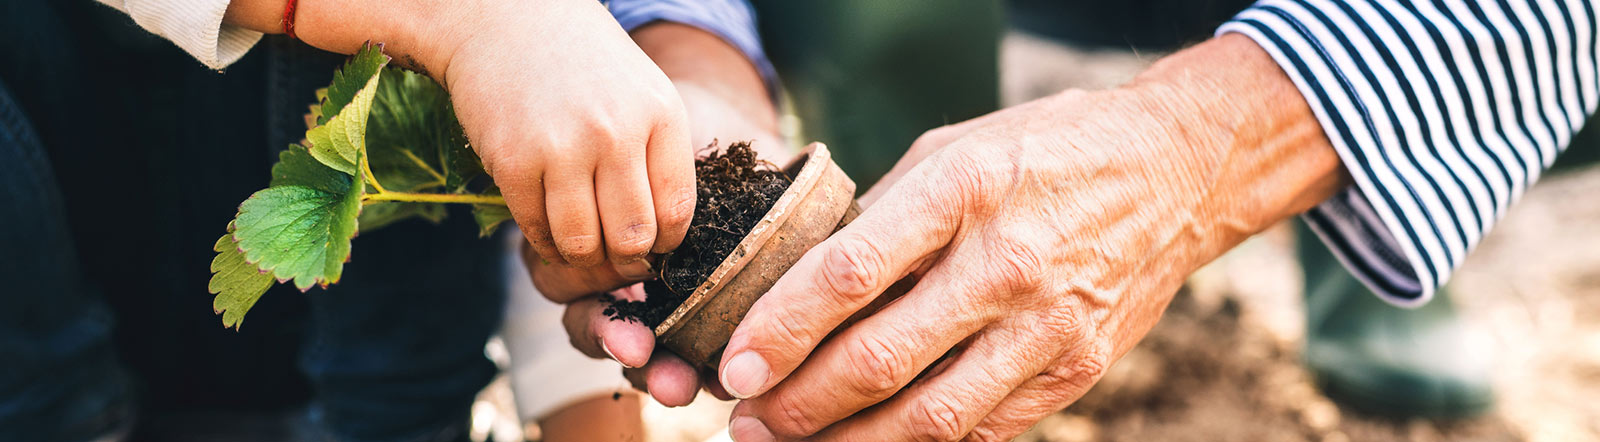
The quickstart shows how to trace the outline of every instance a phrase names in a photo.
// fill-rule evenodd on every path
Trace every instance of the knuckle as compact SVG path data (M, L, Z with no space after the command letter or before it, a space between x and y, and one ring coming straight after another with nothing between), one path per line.
M1097 380L1104 376L1110 364L1109 357L1099 352L1091 352L1083 356L1080 356L1071 366L1073 371L1077 377L1092 380Z
M593 112L576 116L577 133L585 134L587 139L594 140L606 140L605 144L615 144L608 141L616 141L618 132L616 122L617 118L609 112Z
M633 223L627 227L620 229L614 234L607 237L609 251L618 258L632 259L646 254L650 249L655 239L656 227L653 223Z
M770 419L763 419L763 423L776 435L789 439L795 439L807 437L821 430L824 425L808 412L810 408L802 404L793 403L785 397L779 397L771 404L769 413Z
M994 209L992 202L1003 199L1004 190L998 187L997 172L1000 166L995 164L995 158L985 158L985 155L994 155L976 147L966 149L943 149L934 154L937 160L932 173L936 174L938 180L946 184L941 187L942 191L936 194L942 201L936 201L967 211L989 211Z
M786 366L783 356L797 354L802 355L810 353L811 334L800 316L804 312L777 311L756 315L756 310L752 309L750 313L741 321L739 334L730 339L730 348L738 343L746 343L742 348L756 351L763 355L772 366Z
M512 146L502 141L491 142L486 142L480 145L499 147L492 149L476 149L486 173L499 183L503 180L515 183L521 182L526 177L538 176L542 162L538 159L543 156L545 149L532 146ZM507 187L503 183L501 187Z
M697 199L694 190L690 188L676 193L658 213L661 225L667 227L677 227L687 225L692 219Z
M1097 345L1091 345L1087 350L1067 356L1057 363L1052 365L1036 376L1043 385L1044 390L1066 392L1070 391L1083 392L1104 376L1110 364L1110 356L1102 350L1103 346Z
M940 151L947 155L947 169L956 183L966 185L978 190L986 188L986 184L992 181L991 177L996 170L996 160L990 152L985 149L977 148L968 148Z
M600 240L594 235L571 235L555 239L556 246L569 262L581 266L590 266L597 263L600 246Z
M1013 293L1030 293L1040 291L1046 284L1045 267L1037 247L1027 241L1009 237L1003 237L990 243L996 256L990 261L994 271L998 273L998 280L1002 282L1007 290Z
M681 96L675 87L657 88L656 93L650 94L650 106L661 124L678 124L683 121L687 120L687 111L684 106Z
M527 223L517 223L527 241L527 248L525 252L531 259L541 259L549 261L559 257L556 251L548 226L543 224Z
M766 354L794 354L804 349L798 347L809 341L810 334L805 332L806 328L798 321L798 317L791 313L775 315L769 323L770 327L763 328L770 333L767 345L777 350Z
M853 237L842 238L826 251L822 259L822 282L826 291L833 294L842 305L855 305L860 300L870 297L882 278L880 274L884 260L882 252L869 241Z
M1080 346L1098 345L1094 343L1096 329L1083 317L1084 313L1068 307L1067 309L1035 313L1031 316L1040 331Z
M956 406L947 400L933 397L928 397L917 402L913 409L912 435L915 440L942 441L950 441L959 440L965 436L965 426Z
M964 437L963 441L978 442L999 442L1011 440L1011 438L1002 434L996 429L980 425Z
M897 390L900 384L900 379L912 370L909 360L898 353L880 337L868 336L856 341L846 351L852 366L846 373L848 385L852 386L856 392L873 399L888 397Z

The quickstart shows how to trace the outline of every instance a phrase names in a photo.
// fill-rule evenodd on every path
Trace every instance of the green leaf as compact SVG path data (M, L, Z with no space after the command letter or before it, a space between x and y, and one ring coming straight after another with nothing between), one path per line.
M224 235L214 244L214 249L218 254L211 263L210 269L213 275L208 285L208 292L216 295L213 302L214 313L221 314L224 326L238 328L242 323L243 317L249 310L272 285L274 278L270 272L263 272L255 265L248 262L232 236L233 226L230 222L229 234Z
M307 131L306 136L312 155L323 164L351 175L358 174L362 154L365 150L368 117L380 80L379 73L390 58L381 53L379 47L367 46L360 51L341 69L335 74L334 82L328 88L327 97L312 114L320 114L318 126Z
M457 129L452 135L448 148L440 150L441 160L445 166L446 186L453 191L461 191L476 178L485 174L480 159L470 145L464 133L457 123Z
M313 128L321 124L325 120L322 110L322 102L327 101L327 93L328 89L326 87L315 90L316 101L308 106L308 112L306 116L307 129Z
M371 168L376 178L386 189L411 192L446 186L446 191L456 190L458 186L449 186L449 169L442 153L455 149L454 144L465 144L445 90L428 77L398 68L387 68L383 71L368 123L366 145Z
M314 284L326 285L339 281L344 261L348 259L351 239L357 231L364 188L353 181L353 177L333 171L309 159L310 154L296 146L292 146L280 155L280 160L273 170L273 187L257 192L241 204L235 223L234 238L244 252L246 260L256 264L259 269L272 272L279 281L293 280L298 289L307 290Z
M326 89L320 89L316 92L323 116L317 121L317 125L324 125L334 116L340 113L345 106L355 101L360 92L366 89L369 83L392 58L382 53L382 44L375 45L368 43L355 53L334 75L332 83Z
M480 237L489 237L495 232L500 224L512 218L511 214L506 206L502 205L484 204L473 204L473 216L480 228ZM500 195L498 188L492 186L482 194L489 195Z
M293 144L279 154L279 161L271 168L272 178L268 187L291 186L302 186L323 189L338 189L342 186L347 186L351 181L350 175L331 168L313 158L306 147Z
M436 224L440 223L447 215L447 210L444 204L420 203L382 202L365 206L358 218L361 231L369 232L399 221L415 217Z
M337 283L351 251L351 240L363 226L367 231L414 217L437 223L447 216L446 203L470 203L484 200L470 197L485 174L456 117L446 91L427 76L387 66L391 58L381 53L381 46L364 46L334 76L331 86L317 91L317 102L308 108L306 142L286 148L272 169L272 183L243 202L226 235L216 242L209 292L216 294L213 306L227 327L236 327L273 282L293 281L300 290ZM503 204L473 204L481 236L488 236L512 216ZM366 202L369 185L386 193ZM500 195L491 184L481 195Z

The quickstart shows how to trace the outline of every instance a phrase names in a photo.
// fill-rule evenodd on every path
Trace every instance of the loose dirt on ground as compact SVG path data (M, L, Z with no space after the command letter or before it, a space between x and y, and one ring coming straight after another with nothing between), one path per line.
M1499 403L1490 415L1466 421L1396 420L1342 409L1319 394L1298 359L1304 320L1299 301L1300 276L1293 260L1292 231L1283 227L1261 235L1194 276L1147 338L1123 360L1079 403L1045 420L1018 441L1555 441L1600 440L1600 367L1600 197L1600 166L1545 177L1491 233L1452 281L1453 299L1478 332L1485 334L1498 362L1494 382Z

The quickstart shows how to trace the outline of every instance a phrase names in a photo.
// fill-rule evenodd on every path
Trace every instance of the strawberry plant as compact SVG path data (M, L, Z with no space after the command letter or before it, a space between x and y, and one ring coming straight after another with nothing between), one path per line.
M317 103L311 106L304 140L285 149L272 169L270 185L242 202L226 233L215 244L208 292L215 294L213 310L222 316L224 327L239 327L245 314L274 283L291 283L302 291L338 283L355 235L412 217L437 222L446 217L446 204L470 204L483 237L511 217L496 187L484 183L482 165L467 141L443 88L424 75L388 65L390 58L382 53L381 45L367 45L334 74L332 84L317 92Z

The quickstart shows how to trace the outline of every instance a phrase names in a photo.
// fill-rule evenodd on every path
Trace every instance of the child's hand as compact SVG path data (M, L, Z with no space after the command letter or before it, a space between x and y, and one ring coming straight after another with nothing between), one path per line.
M514 5L501 13L478 14L477 31L452 52L438 76L450 91L459 119L538 257L551 263L593 268L607 259L625 274L648 274L648 265L641 260L649 253L674 250L684 235L693 212L695 197L691 145L683 106L670 81L626 35L600 3L589 0L552 0L534 7Z
M678 247L692 217L695 198L692 153L684 107L670 80L623 31L602 3L591 0L437 2L429 0L327 0L300 3L294 13L298 39L321 49L352 54L366 41L381 42L397 64L426 72L447 88L462 126L534 250L543 261L589 268L609 259L624 275L648 275L650 267L640 259L652 251L660 254ZM228 7L224 22L263 32L281 32L287 0L234 0Z
M633 37L670 78L681 96L693 127L692 146L705 146L718 137L722 144L750 139L762 158L784 165L795 153L782 144L778 135L774 106L757 71L741 53L718 38L692 27L660 22L634 31ZM564 320L574 346L591 357L615 359L629 367L624 373L639 389L648 391L657 401L670 406L687 405L702 384L716 395L726 397L713 377L703 384L695 369L668 351L655 349L653 332L642 324L630 321L614 321L601 314L605 307L594 295L631 284L654 275L627 276L610 267L581 268L542 261L530 252L524 255L536 287L549 299L569 305ZM642 295L637 286L616 293L621 297L635 300Z

